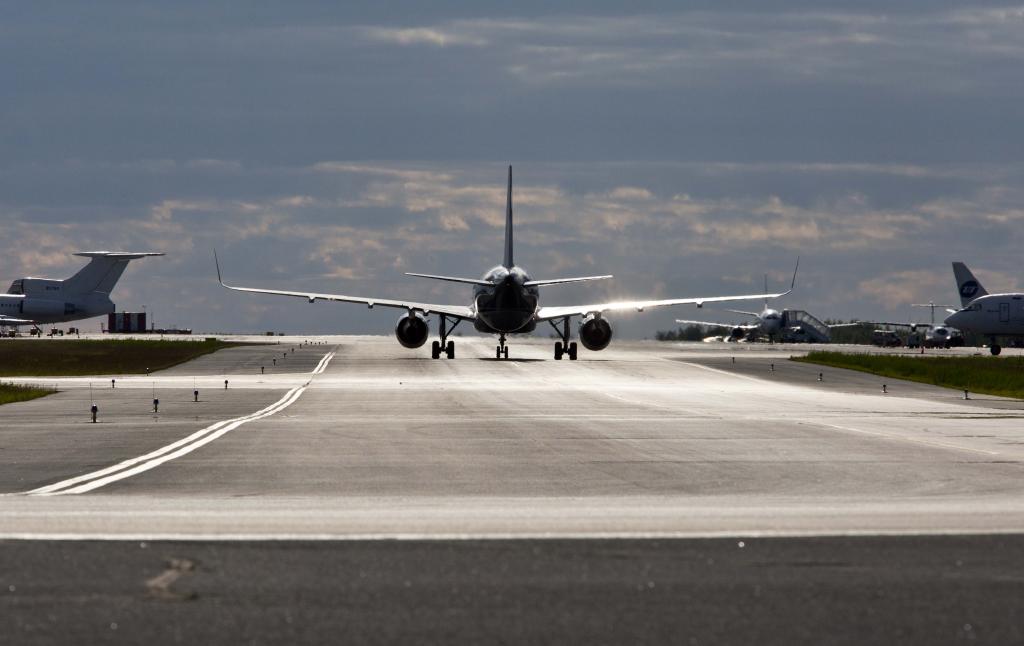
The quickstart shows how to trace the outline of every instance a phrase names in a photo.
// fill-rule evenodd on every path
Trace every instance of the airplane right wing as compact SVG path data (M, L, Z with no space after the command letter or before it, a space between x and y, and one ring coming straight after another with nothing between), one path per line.
M570 316L585 316L607 312L620 311L632 311L641 312L647 309L688 304L693 304L701 308L705 303L742 300L769 299L784 296L790 293L791 289L784 292L769 294L763 294L674 299L643 301L623 301L574 306L540 307L535 318L539 321L555 319Z
M587 316L617 311L631 311L642 312L647 309L688 304L693 304L700 308L706 303L779 298L791 293L795 287L795 283L799 262L798 256L790 288L784 292L729 296L718 296L699 298L691 298L639 301L623 301L574 306L539 307L534 319L540 321L551 320L575 316Z
M291 291L232 286L224 283L222 279L218 260L215 252L215 263L217 268L218 280L223 287L236 291L304 298L310 303L320 300L363 304L370 308L376 306L419 311L426 315L436 313L460 319L471 320L476 318L475 312L467 306L422 303L410 301L404 301L335 294Z

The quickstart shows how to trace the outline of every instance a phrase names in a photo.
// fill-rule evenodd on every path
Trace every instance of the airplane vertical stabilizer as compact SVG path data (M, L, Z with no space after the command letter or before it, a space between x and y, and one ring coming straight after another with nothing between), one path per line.
M96 293L109 294L123 273L130 260L151 256L162 256L164 253L81 252L74 255L92 258L90 262L70 278L64 281L63 287L65 295Z
M957 286L958 293L960 297L962 306L965 307L977 298L988 295L988 293L965 264L962 262L953 262L952 264Z
M507 204L506 218L505 241L503 267L510 268L514 267L513 254L513 218L512 195L512 166L510 165L508 171L508 181Z

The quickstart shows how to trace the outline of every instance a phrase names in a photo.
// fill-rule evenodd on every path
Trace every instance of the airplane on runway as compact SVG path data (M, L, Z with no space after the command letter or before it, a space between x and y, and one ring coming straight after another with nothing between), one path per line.
M90 258L89 263L70 278L59 280L27 277L14 280L6 294L0 294L0 326L8 327L72 321L94 317L115 311L115 305L110 299L110 293L130 261L149 256L161 256L165 254L149 252L134 253L99 251L95 252L80 252L73 255Z
M447 338L462 321L470 321L478 332L499 335L495 358L508 358L507 334L532 332L539 323L549 322L561 338L554 346L554 359L560 360L567 355L571 361L577 359L577 343L570 338L570 322L573 317L581 318L578 333L580 343L589 350L598 351L608 347L612 337L612 328L605 316L607 312L626 311L641 312L649 308L689 304L701 307L706 303L779 297L789 293L763 294L613 302L567 306L540 306L539 288L543 286L608 279L610 275L535 280L521 267L515 264L513 254L512 169L509 165L504 252L503 262L488 271L479 279L412 273L406 275L473 285L473 298L468 306L436 304L332 294L230 286L224 283L217 258L214 252L219 282L226 288L238 291L305 298L311 303L320 300L360 303L369 307L380 306L407 310L396 325L395 334L400 344L407 348L420 348L429 337L428 315L439 315L439 339L432 342L432 359L438 359L443 352L448 359L455 358L454 341Z
M998 337L1024 337L1024 293L1009 293L989 294L963 262L952 262L953 270L962 307L958 310L950 310L951 314L944 320L945 324L967 332L989 337L991 355L999 355L1002 349L997 341Z

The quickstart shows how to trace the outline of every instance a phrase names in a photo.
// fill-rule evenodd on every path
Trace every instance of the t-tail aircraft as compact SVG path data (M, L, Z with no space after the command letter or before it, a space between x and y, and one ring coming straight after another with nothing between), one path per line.
M578 355L577 343L571 340L570 321L575 317L580 318L578 340L587 350L600 351L607 347L612 339L612 328L605 315L610 312L641 311L652 308L689 304L701 307L706 303L780 297L790 292L763 294L653 300L622 301L566 306L541 306L539 288L544 286L609 279L611 275L536 280L514 262L512 169L509 165L504 252L503 263L487 271L480 279L413 273L407 275L471 285L474 293L469 305L451 305L333 294L231 286L224 283L215 253L218 281L226 288L238 291L305 298L310 304L318 300L359 303L371 308L378 306L407 310L397 322L395 333L399 343L406 348L420 348L429 338L428 316L438 315L438 339L432 342L432 359L438 359L443 354L451 360L455 357L454 341L447 338L462 321L470 322L478 332L498 335L495 358L508 358L507 334L533 332L539 323L549 323L561 339L554 344L554 358L576 360Z
M27 277L14 280L6 294L0 294L0 326L13 327L23 325L65 322L89 318L115 312L115 306L109 295L130 261L149 256L163 256L163 253L145 252L137 253L97 251L77 253L73 255L90 258L89 263L70 278L61 280Z
M1009 293L989 294L963 262L952 262L958 293L961 300L961 309L953 311L945 320L945 324L973 334L989 337L991 355L999 355L1002 349L998 342L998 337L1024 337L1024 293Z

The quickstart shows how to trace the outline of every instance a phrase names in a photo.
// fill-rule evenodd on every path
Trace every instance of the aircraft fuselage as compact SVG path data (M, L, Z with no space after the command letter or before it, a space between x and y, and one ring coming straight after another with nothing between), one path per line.
M474 308L477 314L474 327L481 332L504 334L508 333L531 332L536 324L534 319L539 303L539 288L524 285L530 279L526 271L516 265L511 268L499 266L488 271L482 278L493 284L486 286L479 285L474 287Z
M987 336L1017 336L1024 335L1024 294L1007 293L987 295L976 299L968 305L945 319L944 324L964 331Z
M43 298L30 296L8 295L0 295L0 316L15 318L30 319L38 323L53 323L75 321L114 312L114 305L106 295L89 295L63 298L59 295L55 298Z

